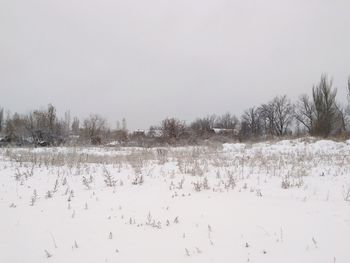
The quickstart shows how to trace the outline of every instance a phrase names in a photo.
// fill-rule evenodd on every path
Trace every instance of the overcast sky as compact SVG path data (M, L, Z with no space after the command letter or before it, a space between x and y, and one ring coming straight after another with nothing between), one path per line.
M350 0L0 0L0 106L23 113L52 102L62 114L67 109L82 118L92 113L98 113L106 117L114 127L118 119L126 118L130 129L147 127L160 122L163 118L173 116L189 121L197 117L213 113L221 114L227 111L240 115L244 109L267 101L276 95L286 94L294 100L302 93L310 93L313 84L317 83L322 73L327 73L333 77L340 99L345 101L345 90L347 78L350 73Z

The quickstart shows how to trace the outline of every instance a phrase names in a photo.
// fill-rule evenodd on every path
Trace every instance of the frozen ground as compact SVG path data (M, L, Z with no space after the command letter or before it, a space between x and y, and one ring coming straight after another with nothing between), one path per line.
M229 144L221 146L149 149L132 148L82 148L0 149L0 262L9 263L36 262L92 263L103 262L235 262L350 263L350 142L341 143L300 139L275 143L243 144Z

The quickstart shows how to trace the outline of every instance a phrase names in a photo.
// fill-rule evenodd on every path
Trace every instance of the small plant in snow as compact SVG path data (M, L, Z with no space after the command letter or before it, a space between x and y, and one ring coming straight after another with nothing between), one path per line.
M304 182L301 176L298 176L298 178L293 178L291 181L291 177L289 174L282 179L281 187L284 189L288 189L292 187L301 187L304 183Z
M207 190L211 189L210 188L209 186L207 177L204 177L202 184L204 189Z
M283 178L282 181L281 186L283 189L287 189L291 187L291 184L288 178L286 177L287 178Z
M150 211L147 216L147 218L146 225L150 225L152 222L152 217Z
M202 186L201 182L197 181L198 182L192 182L193 186L194 186L194 190L198 192L200 192L202 190Z
M52 257L52 254L50 253L46 250L44 250L46 257L48 258Z
M47 191L46 195L44 196L48 199L49 199L53 197L53 196L51 191Z
M161 223L160 221L156 222L156 220L152 218L150 211L147 216L147 218L146 225L156 228L161 229L162 227L161 228Z
M207 177L205 177L201 180L203 181L192 182L195 191L199 192L203 189L208 190L211 188L209 186Z
M62 186L65 186L67 184L67 180L65 176L62 182Z
M144 182L143 175L141 174L135 174L135 177L132 183L134 185L142 185Z
M33 176L34 174L34 164L29 168L27 168L26 172L24 172L25 179L29 179L28 178Z
M177 189L179 189L179 190L183 189L183 187L185 180L183 177L180 182L178 184Z
M208 236L209 242L211 245L215 245L214 244L212 240L212 229L210 225L208 225Z
M74 196L74 192L75 191L71 190L68 198L68 202L70 202Z
M104 179L105 177L104 182L105 182L107 187L113 187L115 186L117 181L114 179L110 172L110 171L105 168L103 170Z
M129 219L129 224L131 225L136 224L136 220L131 217Z
M38 195L36 190L34 188L33 194L31 198L31 202L30 205L33 206L34 206L34 205L36 202L38 198Z
M258 189L256 190L256 194L258 197L262 197L262 194L260 189Z
M91 189L89 180L84 176L83 175L82 181L83 185L89 190Z
M227 177L227 182L225 182L225 188L226 190L230 189L234 189L234 188L236 185L234 177L232 173L233 172L228 172Z
M53 190L54 193L58 191L59 184L58 179L56 179L55 184Z
M343 186L343 197L345 201L350 202L350 183L347 187Z
M19 170L20 169L16 168L15 176L15 180L18 181L20 181L22 177L22 175Z

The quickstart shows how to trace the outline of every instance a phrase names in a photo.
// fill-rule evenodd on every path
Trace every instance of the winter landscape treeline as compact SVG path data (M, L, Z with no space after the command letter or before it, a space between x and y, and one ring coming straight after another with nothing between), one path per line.
M297 137L307 135L322 137L333 137L348 138L350 133L350 103L343 105L337 100L337 89L333 87L331 80L324 74L316 86L312 87L311 96L305 94L301 95L297 101L293 102L285 95L277 96L265 104L248 108L239 118L229 112L220 116L214 115L196 119L190 124L175 118L166 118L159 125L151 126L147 131L139 130L131 132L127 130L127 122L123 118L121 126L118 121L116 129L112 129L105 118L97 114L92 114L84 120L72 116L69 111L65 112L64 117L59 117L54 106L50 104L44 109L35 110L26 114L12 113L0 107L0 146L9 145L34 145L45 146L65 144L91 144L96 145L100 144L142 146L149 146L165 144L179 145L196 144L209 140L224 142L233 141L256 140L262 140L286 136L292 136ZM350 97L350 77L347 84L347 93Z

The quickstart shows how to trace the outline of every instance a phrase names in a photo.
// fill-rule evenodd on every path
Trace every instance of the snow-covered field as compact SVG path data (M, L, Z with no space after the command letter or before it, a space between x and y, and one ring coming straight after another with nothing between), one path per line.
M202 147L144 149L140 148L74 148L0 149L0 262L6 263L41 262L87 263L112 262L212 262L323 263L350 263L350 142L317 141L312 139L299 139L272 143L215 145Z

